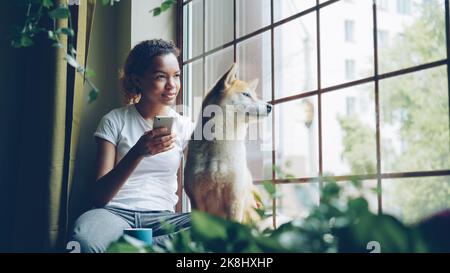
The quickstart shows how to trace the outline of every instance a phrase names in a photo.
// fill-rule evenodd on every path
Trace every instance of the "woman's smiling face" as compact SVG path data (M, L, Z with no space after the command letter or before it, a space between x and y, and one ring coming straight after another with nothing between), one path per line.
M174 54L170 53L169 54L157 56L153 58L151 67L140 77L138 79L141 91L141 100L146 100L156 104L171 105L175 103L176 96L177 96L180 89L180 70L177 58Z

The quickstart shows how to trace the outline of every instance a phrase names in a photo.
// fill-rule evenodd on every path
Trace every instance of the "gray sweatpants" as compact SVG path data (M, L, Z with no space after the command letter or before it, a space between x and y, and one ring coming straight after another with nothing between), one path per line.
M167 223L173 227L175 232L185 229L190 227L190 213L175 213L168 211L136 211L118 208L108 207L88 210L78 218L74 225L71 236L71 240L79 243L81 248L81 252L85 253L100 252L105 252L108 246L113 242L118 240L123 234L123 230L127 228L153 228L153 245L162 245L164 241L170 239L173 234L166 234L166 230L163 226Z

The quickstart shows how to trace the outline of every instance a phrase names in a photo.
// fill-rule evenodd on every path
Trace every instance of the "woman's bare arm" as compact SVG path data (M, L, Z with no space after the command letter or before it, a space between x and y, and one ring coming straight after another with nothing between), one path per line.
M108 203L116 194L143 158L143 156L140 156L131 149L118 164L114 167L116 155L116 147L111 143L103 139L97 138L97 165L96 182L94 186L92 198L95 206L98 207L102 207Z

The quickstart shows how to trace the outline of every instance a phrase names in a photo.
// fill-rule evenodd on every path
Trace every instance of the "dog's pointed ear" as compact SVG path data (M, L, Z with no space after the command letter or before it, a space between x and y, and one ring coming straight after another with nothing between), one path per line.
M225 89L229 88L236 79L237 65L238 64L234 63L233 64L230 69L226 72L220 80L220 83L224 88Z
M259 82L259 79L256 79L252 80L249 84L249 89L252 90L256 90L257 86Z
M233 64L226 74L226 78L224 82L225 83L225 87L230 87L232 84L236 79L237 68L237 64L235 63L233 63Z

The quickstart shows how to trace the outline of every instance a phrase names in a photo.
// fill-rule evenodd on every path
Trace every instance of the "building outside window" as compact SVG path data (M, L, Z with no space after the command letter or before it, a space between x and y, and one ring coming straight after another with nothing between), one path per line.
M411 0L397 0L397 13L407 15L411 14Z
M378 0L377 3L379 10L385 11L389 11L389 0Z
M345 20L345 38L346 42L354 42L354 29L355 25L354 21L350 20Z
M378 44L379 48L384 48L388 47L389 43L389 32L386 30L378 30L378 34L377 32L378 38Z
M355 61L353 60L345 60L345 76L347 80L351 80L355 78Z

